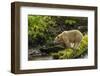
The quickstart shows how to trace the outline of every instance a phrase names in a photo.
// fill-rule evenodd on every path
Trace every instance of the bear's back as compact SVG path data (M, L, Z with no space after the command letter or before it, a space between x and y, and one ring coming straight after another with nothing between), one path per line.
M81 40L83 36L81 32L77 30L71 30L67 31L64 31L63 33L65 37L66 37L72 42L76 41L76 42Z

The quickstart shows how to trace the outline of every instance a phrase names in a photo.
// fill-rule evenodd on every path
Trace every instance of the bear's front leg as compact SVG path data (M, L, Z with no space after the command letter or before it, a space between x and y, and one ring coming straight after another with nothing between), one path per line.
M77 49L79 45L79 42L75 42L77 43L74 43L74 47L72 48Z
M72 48L71 45L71 43L67 42L65 42L66 49L67 48Z

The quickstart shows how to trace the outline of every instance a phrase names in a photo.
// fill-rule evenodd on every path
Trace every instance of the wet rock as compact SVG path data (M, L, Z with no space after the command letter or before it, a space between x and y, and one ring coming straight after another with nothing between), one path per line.
M29 51L29 55L32 56L45 56L49 54L45 53L44 53L37 49L32 50L34 49L30 49Z

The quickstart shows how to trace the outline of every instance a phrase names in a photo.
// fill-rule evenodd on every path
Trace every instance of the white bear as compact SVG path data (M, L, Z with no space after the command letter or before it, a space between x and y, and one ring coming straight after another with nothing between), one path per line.
M81 41L83 36L81 32L77 30L71 30L67 31L64 31L55 38L54 42L56 43L60 43L65 45L65 48L70 48L77 49L77 48L79 45Z

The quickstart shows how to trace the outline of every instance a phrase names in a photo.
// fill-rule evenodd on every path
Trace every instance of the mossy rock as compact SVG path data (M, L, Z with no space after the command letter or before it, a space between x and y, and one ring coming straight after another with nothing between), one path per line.
M65 50L58 51L58 53L56 53L57 57L60 59L74 59L84 57L88 52L88 37L89 36L85 35L82 40L78 48L75 50L71 48L63 49Z

